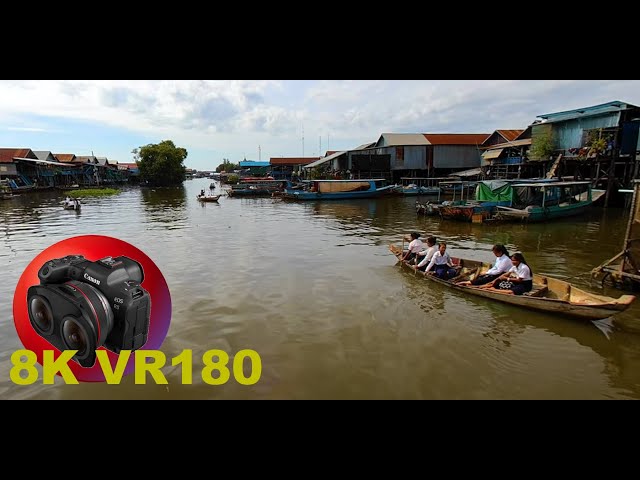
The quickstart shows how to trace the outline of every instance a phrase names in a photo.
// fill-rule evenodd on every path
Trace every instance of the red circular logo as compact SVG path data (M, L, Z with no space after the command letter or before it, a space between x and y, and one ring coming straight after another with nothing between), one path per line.
M50 246L38 255L27 267L20 278L14 294L13 305L14 320L17 332L25 348L36 353L38 361L42 365L44 350L54 350L54 358L58 357L60 351L42 336L38 334L30 322L27 295L30 286L40 285L38 272L47 262L72 255L80 255L93 262L109 257L126 257L139 263L144 273L144 278L140 285L148 292L151 306L149 320L147 342L139 349L154 350L160 348L168 332L171 316L171 301L168 286L161 272L152 260L140 250L128 243L112 237L93 235L86 235L67 239ZM68 364L78 381L93 382L102 382L106 379L98 361L91 367L83 367L75 361L70 361ZM97 350L106 350L113 370L119 356L102 346ZM135 356L132 354L125 368L125 375L132 373L134 369ZM84 278L93 285L96 279L86 274ZM75 284L79 282L69 282Z

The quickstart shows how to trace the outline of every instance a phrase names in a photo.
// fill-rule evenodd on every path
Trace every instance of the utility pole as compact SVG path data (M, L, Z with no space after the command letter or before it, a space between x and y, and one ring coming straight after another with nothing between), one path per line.
M318 156L321 157L322 157L322 153L321 155L322 149L322 138L323 137L319 136L319 149L318 153L319 152Z
M304 159L304 125L302 125L302 156Z
M259 162L261 159L261 147L259 144L258 148L259 152Z

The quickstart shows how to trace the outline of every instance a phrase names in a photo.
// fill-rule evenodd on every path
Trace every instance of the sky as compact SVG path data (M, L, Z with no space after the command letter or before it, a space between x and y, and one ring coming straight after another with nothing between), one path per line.
M640 81L636 80L214 80L152 80L0 80L0 148L25 148L63 153L103 156L123 163L132 162L132 149L169 139L188 150L185 166L201 170L213 170L226 158L234 162L246 159L268 161L270 157L322 156L328 150L344 150L377 140L382 133L490 133L497 129L525 129L538 115L589 106L616 100L640 105Z

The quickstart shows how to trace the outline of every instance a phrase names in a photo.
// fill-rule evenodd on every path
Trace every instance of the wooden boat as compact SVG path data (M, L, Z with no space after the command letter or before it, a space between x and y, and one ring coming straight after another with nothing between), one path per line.
M497 206L511 206L514 198L514 191L510 182L503 180L489 180L477 182L475 188L475 200L461 200L448 203L443 202L443 206L438 209L440 216L444 219L448 219L466 221L484 221L491 217Z
M236 196L240 197L245 196L272 196L274 192L282 192L286 187L291 185L289 181L285 180L275 180L271 178L252 180L242 179L237 185L233 185L228 192L228 196L232 197Z
M513 295L471 286L461 285L457 283L466 280L470 280L487 271L492 266L486 263L460 258L452 258L453 262L458 265L458 276L450 280L444 280L429 274L418 273L428 279L462 292L534 310L558 314L586 320L594 320L607 318L615 314L626 310L635 299L634 295L623 295L617 299L611 297L594 294L578 288L567 282L545 275L534 274L534 285L532 290L523 295ZM402 254L402 248L395 245L389 245L390 251L399 259ZM414 269L407 262L403 262L403 267Z
M406 196L438 196L441 192L439 184L440 181L449 180L453 180L448 177L400 177L401 183L402 184L394 186L393 193Z
M304 189L286 188L282 196L284 199L295 200L335 200L379 197L390 192L394 187L394 185L382 186L387 181L384 179L360 179L356 180L314 180L306 184Z
M63 209L66 210L71 210L80 211L81 209L81 204L78 200L78 202L66 203L63 204Z
M218 202L220 195L214 196L202 196L198 195L197 198L198 201L203 202Z
M429 201L425 202L417 201L415 203L416 213L419 215L431 216L435 216L439 215L439 209L442 204L441 202L433 202Z
M605 190L592 190L590 181L566 181L564 182L540 183L521 182L512 184L518 200L514 200L514 206L497 206L496 219L506 221L538 222L582 214L589 207L604 194Z

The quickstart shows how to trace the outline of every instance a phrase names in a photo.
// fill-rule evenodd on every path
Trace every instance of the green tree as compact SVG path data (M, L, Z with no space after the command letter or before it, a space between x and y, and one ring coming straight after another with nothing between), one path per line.
M223 158L223 163L219 165L216 168L216 172L232 172L235 170L240 169L239 163L237 164L230 162L228 158Z
M178 147L170 140L165 140L158 144L150 144L140 147L137 153L134 149L134 158L137 154L140 159L137 163L139 167L141 180L146 181L151 184L159 186L173 186L181 184L185 179L185 173L186 169L183 163L188 154L185 148Z
M556 149L555 140L551 131L542 133L533 137L530 153L530 158L533 160L550 160Z

